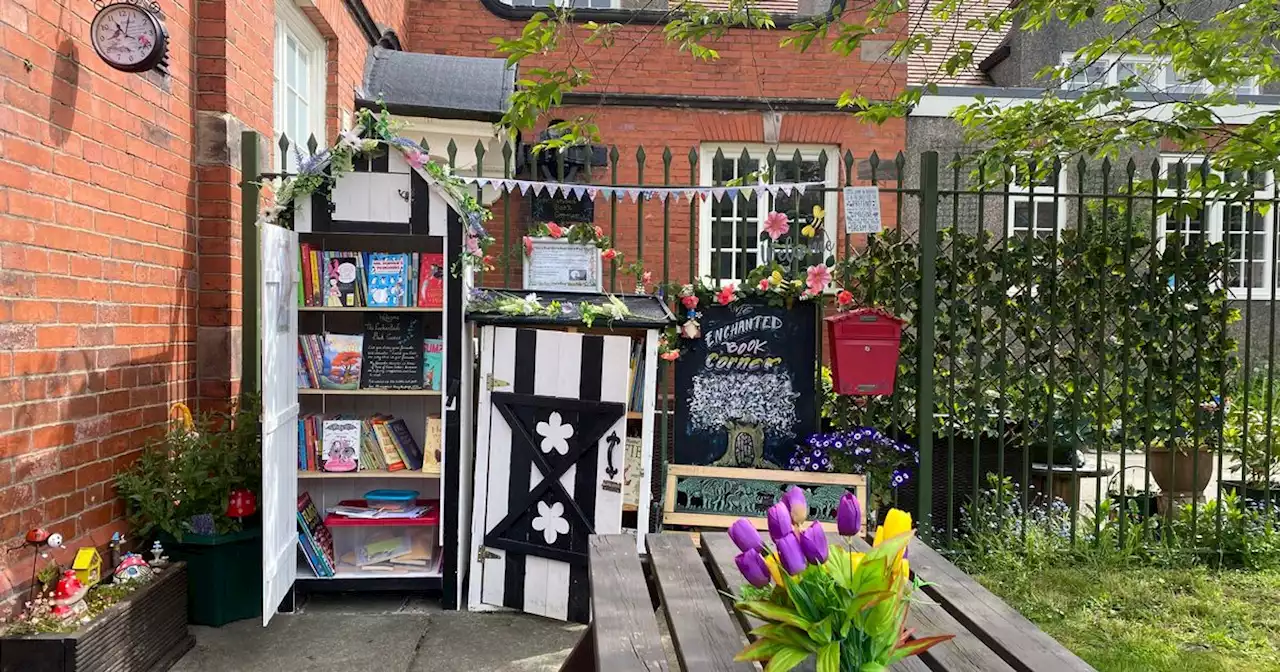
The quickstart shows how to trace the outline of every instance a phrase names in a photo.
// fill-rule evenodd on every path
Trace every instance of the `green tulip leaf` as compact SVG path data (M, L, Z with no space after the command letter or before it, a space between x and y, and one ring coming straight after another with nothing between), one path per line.
M807 631L812 624L798 615L795 611L769 602L754 601L740 603L736 605L739 610L754 614L767 620L788 624Z
M788 647L781 650L771 658L766 667L764 672L788 672L807 659L812 654L808 651Z
M768 639L759 639L748 646L736 655L734 660L739 662L756 661L765 661L770 659L783 649L787 647L784 643Z
M896 647L891 656L890 663L896 662L903 659L914 655L918 655L935 645L952 639L955 636L949 634L913 639L901 646Z
M818 654L817 661L816 672L840 672L840 647L838 642L832 642L825 646Z

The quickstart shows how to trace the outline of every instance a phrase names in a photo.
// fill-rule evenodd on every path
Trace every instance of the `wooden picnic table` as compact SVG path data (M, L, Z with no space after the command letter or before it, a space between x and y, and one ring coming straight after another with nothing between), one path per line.
M736 662L732 658L748 644L747 632L759 622L732 609L731 603L720 591L736 595L743 582L733 560L738 550L725 533L703 533L700 551L689 533L660 533L647 535L652 584L648 581L632 537L625 535L593 535L589 550L592 618L589 628L562 668L562 672L652 672L670 670L655 614L655 606L662 606L676 660L685 671L707 672L760 670L756 664ZM955 638L893 665L893 672L1081 672L1095 670L917 538L909 546L912 572L929 583L911 606L906 624L921 635L954 634ZM860 538L855 545L867 546Z

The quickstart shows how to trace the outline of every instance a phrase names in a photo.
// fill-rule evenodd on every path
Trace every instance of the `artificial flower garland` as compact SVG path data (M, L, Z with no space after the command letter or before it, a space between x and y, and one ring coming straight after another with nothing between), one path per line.
M544 305L541 298L535 292L524 295L503 291L474 289L471 294L468 306L469 312L488 313L496 313L513 316L537 316L581 319L586 327L592 328L596 319L603 319L611 326L614 321L624 320L632 314L629 308L617 296L609 295L606 302L598 305L586 301L578 302L553 300Z
M570 243L594 246L601 251L601 256L604 261L621 261L621 255L616 249L612 248L610 238L604 235L604 231L600 226L587 223L578 223L567 226L562 226L554 222L539 223L532 227L522 239L525 257L531 257L533 253L533 238L548 238L560 240L565 240Z
M414 140L397 135L389 114L385 108L376 114L367 109L358 110L354 127L341 133L336 145L306 157L294 146L297 168L297 174L280 176L260 185L274 194L273 203L259 212L258 225L277 224L292 228L293 206L320 189L330 190L341 175L353 171L355 157L373 152L381 145L398 148L410 166L440 188L446 198L455 206L466 226L460 266L492 270L492 258L485 252L493 242L483 225L493 215L470 192L465 182L455 176L449 166L431 161L427 152ZM362 137L361 131L374 137Z

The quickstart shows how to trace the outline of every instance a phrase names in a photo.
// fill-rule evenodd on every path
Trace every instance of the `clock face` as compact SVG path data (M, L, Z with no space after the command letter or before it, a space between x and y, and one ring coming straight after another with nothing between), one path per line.
M106 7L97 14L91 25L91 38L96 51L110 66L127 71L147 70L155 66L163 52L165 36L158 20L149 12L141 7L129 4L114 4Z

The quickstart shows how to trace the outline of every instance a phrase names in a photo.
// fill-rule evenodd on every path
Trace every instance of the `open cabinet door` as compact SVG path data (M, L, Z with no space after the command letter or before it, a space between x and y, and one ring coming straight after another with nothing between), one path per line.
M261 336L262 370L262 501L263 625L267 625L294 583L297 571L297 420L299 409L297 398L297 281L298 237L294 232L272 224L260 228L261 247L259 332Z

